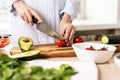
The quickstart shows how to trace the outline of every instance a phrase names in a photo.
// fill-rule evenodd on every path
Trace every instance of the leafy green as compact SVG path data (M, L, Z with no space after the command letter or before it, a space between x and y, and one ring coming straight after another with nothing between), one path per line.
M71 76L77 74L76 70L75 72L74 70L70 65L66 64L62 64L60 67L60 69L52 68L48 68L46 69L40 66L38 66L28 67L26 62L24 61L22 61L8 57L6 54L0 54L0 80L70 80Z

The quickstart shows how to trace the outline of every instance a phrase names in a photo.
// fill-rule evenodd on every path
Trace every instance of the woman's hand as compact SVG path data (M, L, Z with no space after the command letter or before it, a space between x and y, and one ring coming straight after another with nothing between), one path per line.
M40 22L42 22L42 20L38 13L31 7L27 5L22 1L18 1L14 3L13 2L13 6L16 10L18 14L23 20L31 25L33 25L32 16L33 16Z
M68 41L68 45L71 40L72 40L76 30L75 25L74 27L71 23L71 19L69 15L68 14L64 14L64 15L61 21L60 26L60 34L65 37L66 41L67 43Z

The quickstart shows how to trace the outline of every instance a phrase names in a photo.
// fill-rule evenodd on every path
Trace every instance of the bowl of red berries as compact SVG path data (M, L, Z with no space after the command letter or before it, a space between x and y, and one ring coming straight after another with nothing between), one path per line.
M79 58L77 59L88 61L94 61L96 63L103 63L109 61L112 57L116 50L116 47L112 45L100 43L92 42L85 42L81 43L77 43L72 45L73 48L77 57Z

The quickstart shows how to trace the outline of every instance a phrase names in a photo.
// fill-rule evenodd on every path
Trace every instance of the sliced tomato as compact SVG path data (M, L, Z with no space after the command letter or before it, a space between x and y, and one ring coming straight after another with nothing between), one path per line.
M67 42L64 40L62 40L56 39L56 45L60 47L66 47L67 46Z
M0 48L2 48L6 46L2 43L2 39L0 39Z
M108 49L104 47L100 49L97 49L97 51L108 51Z
M2 41L3 45L8 45L10 42L9 38L2 38Z
M89 50L95 51L95 48L94 48L91 46L84 49Z

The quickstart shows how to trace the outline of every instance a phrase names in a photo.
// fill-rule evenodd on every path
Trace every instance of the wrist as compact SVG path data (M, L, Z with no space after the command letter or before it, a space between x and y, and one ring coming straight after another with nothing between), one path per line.
M64 13L62 18L60 24L72 23L71 16L70 18L69 14Z
M15 10L19 4L24 3L23 0L18 0L14 2L12 6Z

